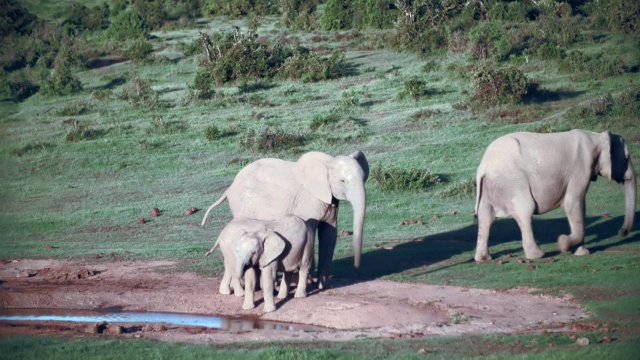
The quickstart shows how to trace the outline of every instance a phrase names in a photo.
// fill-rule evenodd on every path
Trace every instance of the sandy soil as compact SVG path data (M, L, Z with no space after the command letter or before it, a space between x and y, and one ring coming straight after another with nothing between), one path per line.
M278 310L262 315L261 291L256 294L257 308L247 311L241 310L242 298L217 293L220 278L209 278L190 273L178 273L165 271L175 265L173 261L117 262L92 264L51 260L14 260L0 262L0 308L94 309L120 307L126 311L149 311L190 313L252 318L329 327L328 331L222 330L161 324L88 324L43 321L37 322L0 321L0 335L58 333L69 334L102 333L106 336L141 337L153 339L197 343L215 343L295 339L346 340L367 337L383 338L422 337L444 334L476 334L506 332L550 331L563 329L567 323L587 316L583 309L569 298L557 298L533 294L533 288L519 288L506 291L379 281L356 282L345 279L334 279L334 288L323 291L314 290L304 299L288 298L277 302Z

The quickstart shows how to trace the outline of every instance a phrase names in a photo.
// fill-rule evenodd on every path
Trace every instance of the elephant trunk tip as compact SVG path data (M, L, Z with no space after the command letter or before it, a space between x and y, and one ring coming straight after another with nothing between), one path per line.
M629 230L625 228L621 228L618 233L619 235L623 237L627 235L629 232Z

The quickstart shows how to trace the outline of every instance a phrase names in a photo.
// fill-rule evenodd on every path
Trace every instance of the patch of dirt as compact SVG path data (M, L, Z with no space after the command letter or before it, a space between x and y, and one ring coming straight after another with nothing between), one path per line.
M128 261L85 263L51 260L14 260L0 262L0 308L7 309L72 309L83 310L117 308L126 311L144 311L206 314L312 325L330 328L325 331L240 330L221 330L165 324L95 324L43 321L0 321L0 336L19 334L89 334L102 333L98 336L143 337L152 339L196 343L216 343L296 339L307 340L351 340L364 337L380 338L423 337L438 335L477 334L504 332L566 330L566 325L587 315L571 298L557 298L533 293L536 289L518 288L505 291L384 281L379 280L360 282L335 278L332 289L310 291L307 298L278 300L276 312L262 314L262 291L256 293L257 308L246 311L241 309L242 297L218 294L220 279L199 276L193 273L175 273L163 271L177 265L172 261ZM98 332L99 327L112 330Z

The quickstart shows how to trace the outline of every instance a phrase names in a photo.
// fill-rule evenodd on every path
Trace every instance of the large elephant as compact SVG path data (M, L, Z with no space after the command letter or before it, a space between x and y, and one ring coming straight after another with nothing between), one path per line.
M274 221L264 221L249 219L234 219L225 226L214 245L207 255L220 246L224 259L225 271L220 286L220 294L230 294L232 286L236 296L244 296L243 309L252 309L254 305L254 291L256 283L256 268L260 268L263 290L264 304L264 312L275 311L275 304L273 294L277 271L284 272L278 295L279 298L284 298L288 295L289 274L299 271L299 276L295 298L305 297L308 275L313 265L313 256L314 234L310 226L297 216L285 216ZM244 291L242 288L240 280L244 278Z
M257 160L243 168L236 176L232 184L218 200L208 208L202 222L204 226L209 211L227 199L234 218L249 218L261 220L274 220L284 215L295 215L306 221L318 235L319 249L318 271L319 287L326 289L337 237L337 221L339 200L347 200L352 204L354 216L353 231L354 267L360 267L366 200L365 184L369 173L369 167L365 155L358 151L350 155L334 157L320 152L310 152L303 155L295 162L269 158Z
M558 240L559 249L564 252L577 245L575 255L585 255L589 253L584 245L585 196L591 182L602 176L620 183L624 183L625 193L625 218L619 233L624 236L630 231L633 225L636 205L636 179L628 149L622 137L608 132L598 133L581 130L574 130L566 132L544 134L521 132L506 135L495 140L487 148L477 171L476 180L477 189L476 208L478 223L478 234L475 261L491 260L488 249L488 239L491 226L496 217L513 216L520 227L525 255L528 259L541 258L545 252L537 246L532 230L532 215L545 213L562 206L567 215L571 231L570 235L559 235Z

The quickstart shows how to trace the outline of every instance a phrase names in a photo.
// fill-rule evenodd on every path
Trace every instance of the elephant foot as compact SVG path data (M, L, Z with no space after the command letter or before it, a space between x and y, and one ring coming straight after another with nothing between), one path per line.
M276 297L279 299L285 299L287 296L286 292L285 294L282 294L278 293Z
M566 235L560 235L558 238L558 246L560 251L563 252L567 252L569 251L572 244L570 237Z
M249 302L245 302L244 304L243 302L242 309L245 310L250 310L254 308L255 308L255 306L253 302L247 303Z
M219 293L225 295L230 295L231 293L231 292L230 288L220 288Z
M525 254L526 258L531 259L536 259L541 258L544 256L545 252L541 249L536 247L535 249L529 250L525 249Z
M263 312L266 313L275 311L276 309L275 305L269 305L265 304L264 307Z
M236 297L243 297L244 295L244 290L235 290L234 293Z
M587 249L583 246L579 246L574 253L574 255L578 256L582 256L587 255L590 253L588 249Z
M294 296L296 298L303 298L307 296L306 292L296 292Z
M485 254L476 254L474 258L475 261L477 262L481 262L488 261L492 259L492 256L487 253Z

